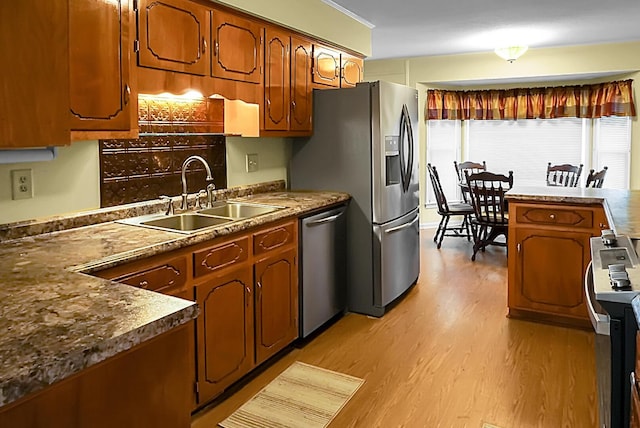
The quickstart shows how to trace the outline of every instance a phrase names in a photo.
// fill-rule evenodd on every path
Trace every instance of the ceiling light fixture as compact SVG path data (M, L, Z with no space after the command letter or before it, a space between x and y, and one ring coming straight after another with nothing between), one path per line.
M528 46L510 46L508 47L503 47L495 48L495 52L497 55L511 63L524 54L528 50Z

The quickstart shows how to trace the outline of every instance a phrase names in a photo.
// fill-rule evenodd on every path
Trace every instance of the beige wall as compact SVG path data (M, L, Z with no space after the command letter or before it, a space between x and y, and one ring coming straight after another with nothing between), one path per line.
M520 58L513 63L509 63L496 56L493 52L483 53L371 61L365 62L365 79L370 81L381 79L408 85L419 89L420 125L420 160L425 159L427 141L423 117L427 89L435 87L457 89L536 86L588 83L609 80L634 79L634 97L638 111L640 107L640 42L625 43L540 49L531 49ZM638 119L634 117L632 125L631 189L640 189L640 125ZM421 223L431 223L440 219L435 212L424 208L424 191L421 190ZM426 180L426 165L421 161L420 168L420 188L425 190Z
M217 3L223 3L248 12L266 19L337 44L367 56L371 56L371 30L364 25L331 7L319 0L225 0L221 0Z
M291 154L291 140L283 138L250 138L228 137L226 146L227 150L227 186L231 187L275 180L287 180L287 167ZM246 172L246 154L258 154L258 171L252 172Z
M67 147L60 148L56 159L50 161L0 165L0 224L40 217L98 208L100 203L99 180L99 166L98 147L95 141L77 142ZM16 169L32 169L33 185L33 199L11 200L10 171Z
M70 147L60 149L58 160L37 163L0 165L0 224L91 209L99 208L99 166L97 141L74 142ZM319 0L229 0L221 2L317 37L367 55L371 53L370 29L328 6ZM277 179L285 179L287 166L290 155L290 143L287 139L275 138L253 139L229 138L227 147L228 186L257 183ZM32 168L34 180L34 199L11 201L10 169ZM246 153L259 153L260 170L248 174L245 169L245 157Z

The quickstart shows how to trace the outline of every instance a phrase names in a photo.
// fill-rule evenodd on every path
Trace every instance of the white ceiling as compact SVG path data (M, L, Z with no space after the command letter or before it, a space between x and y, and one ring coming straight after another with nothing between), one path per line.
M451 0L447 1L411 0L322 0L343 8L373 25L372 32L372 59L454 54L493 51L494 47L524 44L532 48L604 43L640 40L640 0Z

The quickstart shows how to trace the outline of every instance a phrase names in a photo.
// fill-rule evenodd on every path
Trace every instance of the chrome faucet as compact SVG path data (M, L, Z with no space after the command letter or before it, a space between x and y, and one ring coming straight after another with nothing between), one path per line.
M200 156L196 155L190 156L183 162L181 170L182 193L181 196L182 198L181 209L185 211L188 207L187 197L188 198L186 178L186 171L190 163L194 161L200 161L204 166L206 170L207 174L206 180L211 182L207 187L208 199L209 205L211 204L212 192L215 187L212 183L213 179L210 168L208 164L205 159Z

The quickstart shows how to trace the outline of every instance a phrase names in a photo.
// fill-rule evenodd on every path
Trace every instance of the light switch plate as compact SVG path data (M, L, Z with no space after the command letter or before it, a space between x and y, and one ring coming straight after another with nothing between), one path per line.
M12 196L12 200L24 199L28 199L33 197L33 190L32 169L22 169L20 170L11 170Z
M258 160L258 154L247 154L246 157L246 171L249 172L254 172L258 171L259 167Z

